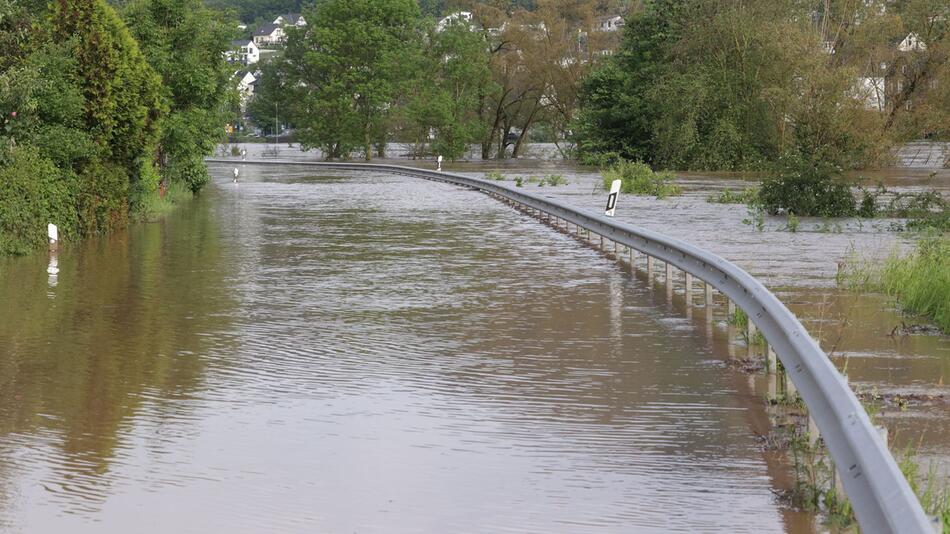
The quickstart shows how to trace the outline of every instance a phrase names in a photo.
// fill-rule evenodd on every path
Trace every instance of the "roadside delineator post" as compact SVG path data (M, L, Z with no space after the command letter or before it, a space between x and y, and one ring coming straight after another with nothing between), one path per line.
M442 171L442 167L443 157L442 155L439 155L437 159L437 171L440 172Z
M688 272L684 271L685 275L685 286L686 284L685 293L685 297L686 303L688 307L692 307L693 303L692 293L693 291L693 275Z
M59 270L58 265L58 256L57 258L59 240L58 233L58 229L55 224L49 223L48 228L49 247L50 257L47 272L49 276L48 283L50 287L55 287L58 282L58 274Z

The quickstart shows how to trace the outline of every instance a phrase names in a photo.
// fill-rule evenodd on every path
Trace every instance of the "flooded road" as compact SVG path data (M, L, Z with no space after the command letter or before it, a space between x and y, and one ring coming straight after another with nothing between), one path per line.
M202 198L164 220L62 250L55 285L46 273L46 255L0 260L0 532L810 532L812 517L784 510L773 497L772 489L787 482L787 466L762 450L754 434L768 432L768 421L756 380L726 365L731 350L721 311L684 310L680 295L672 297L593 250L478 193L406 177L358 173L330 175L301 167L244 167L240 184L230 184L231 165L214 165L215 182ZM590 194L588 184L575 179L575 195Z

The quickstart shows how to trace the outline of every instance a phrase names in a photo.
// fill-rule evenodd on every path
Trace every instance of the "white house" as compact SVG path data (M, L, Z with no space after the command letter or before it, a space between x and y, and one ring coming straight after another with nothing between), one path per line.
M306 21L302 15L297 13L290 13L288 14L279 15L273 22L274 25L283 26L290 26L303 27L307 25Z
M240 105L242 111L246 110L247 103L253 96L257 78L251 72L247 72L238 82L237 87L240 99ZM239 72L235 72L235 76L239 75Z
M473 13L465 11L460 11L451 14L443 18L437 23L436 30L437 32L441 32L450 25L460 23L471 25L473 21Z
M922 41L917 33L910 33L905 38L898 46L899 51L904 52L919 51L923 51L927 50L927 46L925 42Z
M226 57L229 62L238 62L247 65L251 65L260 61L260 50L253 40L244 39L231 42L231 50L226 53Z
M613 32L620 31L624 25L624 20L622 16L618 15L614 15L612 16L598 17L596 21L598 30L604 32Z
M254 43L259 46L264 45L275 45L283 43L286 39L286 34L282 26L275 24L265 24L255 30L253 37Z

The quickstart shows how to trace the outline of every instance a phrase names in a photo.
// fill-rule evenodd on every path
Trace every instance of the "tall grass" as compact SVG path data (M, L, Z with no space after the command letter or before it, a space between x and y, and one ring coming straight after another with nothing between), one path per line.
M613 181L618 179L622 181L621 192L629 194L654 196L659 199L682 194L681 188L675 182L671 172L654 172L646 163L625 160L621 160L602 171L604 189L609 190Z
M891 256L885 264L881 278L881 288L887 294L895 297L904 310L931 318L943 332L950 333L950 233L940 236L923 237L918 243L915 251L907 257Z
M855 290L866 291L880 291L894 298L905 312L929 317L944 333L950 333L950 234L924 236L919 240L913 253L903 256L895 252L881 264L872 258L857 256L853 251L845 269L839 272L837 277L839 285Z
M157 191L148 195L144 200L141 207L136 216L139 220L146 221L154 221L166 215L175 209L179 205L193 198L193 194L186 184L176 181L171 181L167 189L163 199Z

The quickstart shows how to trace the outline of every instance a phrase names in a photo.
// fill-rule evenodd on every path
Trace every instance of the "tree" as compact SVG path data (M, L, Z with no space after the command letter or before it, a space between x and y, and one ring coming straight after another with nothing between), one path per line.
M142 170L145 162L151 161L156 149L159 131L159 122L165 110L161 98L161 80L145 59L125 25L111 7L101 0L55 0L50 15L52 40L68 45L75 62L75 70L69 74L78 80L85 102L85 125L98 149L100 157L89 160L79 166L80 186L80 218L84 233L100 232L124 224L128 218L129 190L140 191L148 189L152 185L139 183L150 175Z
M383 145L389 132L389 123L395 102L410 81L418 60L421 35L419 6L414 0L327 0L317 4L306 16L309 23L305 28L291 30L285 58L289 66L288 82L285 87L293 96L290 110L301 144L306 148L319 147L329 159L349 157L352 152L360 150L368 161L372 154L374 145Z
M213 152L214 146L224 137L224 126L227 121L229 99L234 97L230 81L230 73L224 57L233 33L230 24L218 14L204 7L200 0L133 0L124 6L123 15L149 63L162 77L162 99L169 112L161 123L161 133L156 159L164 178L183 182L197 193L209 179L202 159Z
M483 34L467 22L458 21L437 32L434 26L430 27L415 79L410 88L411 93L404 105L404 113L416 144L415 153L424 154L431 135L431 152L453 159L461 158L469 145L482 137L482 124L477 115L478 93L480 88L490 81L488 46Z

